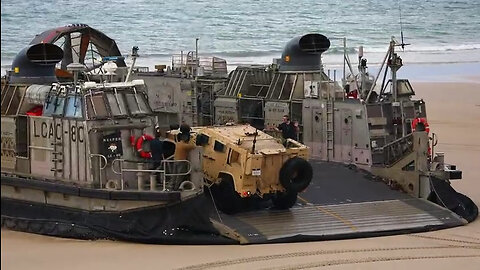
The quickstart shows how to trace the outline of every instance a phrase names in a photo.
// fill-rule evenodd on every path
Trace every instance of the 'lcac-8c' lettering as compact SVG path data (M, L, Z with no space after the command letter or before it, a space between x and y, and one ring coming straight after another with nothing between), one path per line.
M41 122L34 121L33 123L34 137L40 137L49 139L55 136L56 140L62 140L62 127L61 123L57 123L51 122L48 123L43 121ZM74 142L78 140L81 144L84 140L84 126L71 126L69 131L64 131L70 133L70 139Z

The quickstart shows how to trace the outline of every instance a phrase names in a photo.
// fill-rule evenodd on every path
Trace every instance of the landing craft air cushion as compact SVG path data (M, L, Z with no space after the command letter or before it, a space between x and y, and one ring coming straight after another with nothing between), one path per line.
M164 160L156 169L146 156L150 156L148 145L141 140L153 132L156 120L147 101L144 82L140 80L122 82L118 80L101 82L89 81L84 65L64 56L62 49L46 40L37 41L38 35L33 43L19 53L13 63L11 73L2 79L1 112L2 131L1 168L1 225L11 229L49 235L87 239L114 239L153 243L224 243L229 241L217 234L208 217L209 202L203 194L203 176L201 172L201 147L196 148L188 160ZM77 41L95 40L97 45L106 43L117 46L108 39L99 41L104 35L84 25L71 25L46 32L71 39L76 32ZM178 174L189 176L187 188L176 190L165 190L165 184ZM186 163L188 171L174 174L167 169L167 164ZM59 73L54 66L61 61L67 68ZM51 34L42 34L41 37L51 38Z
M140 236L125 230L111 238L150 242L165 242L164 235L183 236L195 231L192 241L229 242L218 233L241 243L257 243L354 237L436 229L461 225L476 218L478 211L470 199L452 190L448 180L461 177L461 171L443 162L443 153L437 153L430 142L424 101L411 99L414 93L407 80L397 80L396 73L403 63L394 50L398 44L392 41L385 59L393 77L375 89L376 79L367 73L366 61L359 57L359 74L345 77L341 85L325 73L320 55L328 49L330 42L324 35L309 34L295 38L287 44L281 58L271 65L239 66L227 76L226 60L214 57L203 60L197 50L172 58L172 66L159 65L154 73L142 68L127 68L120 53L100 50L102 62L94 63L97 58L86 60L86 49L107 44L117 46L110 38L98 43L104 36L84 25L71 25L40 35L54 38L46 43L66 39L64 51L68 51L55 73L22 75L23 68L13 65L9 77L2 81L2 127L2 150L2 225L15 229L44 233L58 235L60 230L50 220L40 230L24 220L36 221L44 219L51 209L68 209L73 197L76 207L89 205L90 217L104 216L103 210L128 201L137 204L145 197L176 194L181 200L173 205L183 208L190 197L200 199L203 186L202 146L190 157L192 189L172 192L166 191L155 175L161 174L164 179L169 177L166 169L152 170L148 158L148 141L156 122L166 131L170 125L185 122L193 126L245 122L274 135L272 128L286 114L301 125L298 140L309 146L313 176L311 183L289 210L258 208L254 211L232 215L214 211L211 203L194 203L187 217L198 219L194 221L175 217L170 220L183 224L169 233L163 226L149 226L155 233ZM35 215L30 211L22 212L25 216L16 216L14 204L6 205L4 201L49 211ZM115 229L122 228L127 211L113 212L116 219L109 223ZM52 163L50 171L43 170L41 176L24 170L42 170L32 165L41 158L45 164ZM49 158L56 152L62 152L63 157L76 156L85 160L85 166L66 158ZM410 195L391 190L375 179L381 179L393 186L399 187ZM66 234L73 237L88 238L109 233L94 226L104 234ZM89 198L94 194L103 198L104 208L97 208L98 200ZM76 176L87 177L86 185L77 183ZM150 213L139 207L142 218L151 218ZM87 71L74 65L66 68L71 63L87 64ZM16 74L29 81L11 82ZM216 231L204 239L202 232L212 232L212 222ZM196 229L188 226L195 223L204 227ZM28 101L28 96L35 96L38 102ZM73 215L83 220L96 221L83 216ZM41 110L34 110L33 104L42 106ZM18 134L27 130L31 137ZM306 223L313 224L309 229L301 225ZM440 203L446 204L438 207L429 201ZM80 112L75 99L81 100ZM38 63L31 71L40 71ZM50 84L57 79L67 82ZM136 57L138 49L133 49L132 56ZM354 73L348 60L349 73ZM395 214L387 209L400 209ZM362 213L352 217L348 213ZM34 83L39 84L26 91ZM82 229L90 227L75 225ZM136 80L124 83L125 79Z

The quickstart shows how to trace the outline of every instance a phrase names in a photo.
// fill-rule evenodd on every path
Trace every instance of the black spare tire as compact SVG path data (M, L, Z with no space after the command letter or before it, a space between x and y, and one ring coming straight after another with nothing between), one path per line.
M313 175L313 171L312 167L310 163L304 159L297 157L295 157L290 159L285 162L280 170L280 182L285 189L289 191L300 192L306 189L310 183L312 179Z

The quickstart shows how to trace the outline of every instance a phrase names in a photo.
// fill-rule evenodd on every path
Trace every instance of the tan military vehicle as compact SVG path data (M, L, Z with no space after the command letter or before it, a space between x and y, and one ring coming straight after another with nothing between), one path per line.
M203 146L203 168L206 184L210 189L213 198L219 209L226 213L234 213L243 209L248 198L260 198L264 200L271 199L276 208L284 209L292 207L296 203L297 193L307 188L312 178L312 168L308 161L309 153L308 147L296 141L288 139L285 146L277 139L249 125L234 125L230 126L192 128L190 143ZM169 131L169 137L176 141L180 131Z

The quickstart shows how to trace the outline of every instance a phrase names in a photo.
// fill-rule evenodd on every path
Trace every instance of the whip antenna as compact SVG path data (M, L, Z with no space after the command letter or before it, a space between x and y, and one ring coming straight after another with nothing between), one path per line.
M399 20L401 31L401 44L400 44L402 48L403 52L404 51L404 47L407 45L411 45L409 44L405 44L404 41L403 29L402 16L401 9L400 0L398 0L399 16Z

